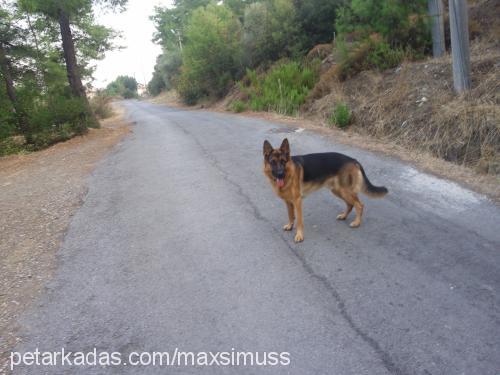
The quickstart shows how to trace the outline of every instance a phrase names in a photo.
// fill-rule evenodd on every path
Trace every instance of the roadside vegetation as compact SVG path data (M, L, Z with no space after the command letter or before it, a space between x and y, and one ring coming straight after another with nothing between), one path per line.
M477 172L500 175L500 130L498 61L500 57L499 34L499 4L493 0L475 0L469 2L469 27L471 43L472 87L468 94L458 95L454 93L450 55L433 60L428 0L407 1L381 0L316 0L300 2L291 0L231 0L215 3L205 0L176 0L171 8L158 7L153 18L157 31L153 39L162 46L163 52L158 58L153 78L147 87L153 96L174 89L185 104L224 102L227 109L236 112L251 111L271 111L287 115L299 115L319 120L326 125L364 134L431 154L457 164L473 167ZM450 45L448 8L445 0L444 13L446 48L449 53Z
M111 97L117 97L125 99L139 98L138 91L138 83L135 78L127 76L118 76L115 80L108 84L105 90L104 90L99 94Z
M103 58L105 52L113 48L112 42L116 34L112 29L96 23L93 16L93 5L120 10L127 0L79 0L69 1L47 0L0 1L0 156L15 152L39 150L53 144L87 132L89 127L99 127L98 119L110 116L109 100L102 92L89 101L84 83L92 81L93 67L90 61Z

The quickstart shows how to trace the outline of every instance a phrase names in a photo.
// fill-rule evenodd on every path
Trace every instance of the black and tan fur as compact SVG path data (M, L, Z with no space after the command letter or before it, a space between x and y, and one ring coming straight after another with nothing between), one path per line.
M297 219L297 229L294 242L300 242L304 240L303 227L302 201L307 195L324 187L329 189L335 195L346 202L346 210L337 216L337 220L345 220L354 207L356 214L355 218L350 225L353 229L360 226L363 212L363 205L357 194L362 192L371 197L380 198L386 195L388 191L385 187L378 187L371 184L367 177L363 168L359 162L354 159L339 153L321 153L296 156L290 156L290 148L288 140L284 139L279 149L274 149L266 139L263 149L264 157L264 173L268 178L276 194L285 201L287 207L289 222L282 228L287 231L292 231L296 217Z

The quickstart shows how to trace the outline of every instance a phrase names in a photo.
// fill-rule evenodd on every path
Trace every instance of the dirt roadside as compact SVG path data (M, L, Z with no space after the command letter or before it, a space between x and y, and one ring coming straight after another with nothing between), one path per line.
M130 127L124 120L124 111L116 104L114 116L101 122L102 128L92 129L87 134L53 146L45 150L25 155L14 155L0 158L0 283L1 287L0 292L0 373L7 372L9 353L12 347L20 340L15 334L18 329L16 321L19 316L42 290L54 271L57 251L73 214L82 203L87 190L86 178L101 158L130 131Z
M249 111L236 114L228 111L226 99L215 103L202 103L192 107L184 105L176 95L171 92L149 100L151 103L182 108L188 110L205 110L257 118L280 123L296 128L304 128L319 133L335 142L364 149L389 156L411 164L422 171L457 183L472 190L487 196L496 203L500 205L500 178L492 175L479 174L472 169L464 166L454 164L433 156L428 153L409 150L399 145L389 142L384 142L368 135L361 135L349 129L345 130L329 127L324 120L285 116L270 112L255 112Z

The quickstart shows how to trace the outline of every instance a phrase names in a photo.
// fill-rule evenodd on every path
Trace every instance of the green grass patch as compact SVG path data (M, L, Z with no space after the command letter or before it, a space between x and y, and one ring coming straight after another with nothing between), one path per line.
M246 104L242 101L240 100L236 100L232 102L230 107L233 112L238 113L244 112L247 108Z
M352 120L352 113L347 104L343 103L338 103L329 118L329 123L339 128L345 128L351 124Z
M318 73L312 68L303 66L297 62L288 62L279 64L263 75L258 75L254 70L247 70L247 75L245 80L249 86L239 85L243 92L247 94L249 104L251 109L257 111L273 111L281 114L292 115L296 115L300 106L304 103L305 99L318 80Z

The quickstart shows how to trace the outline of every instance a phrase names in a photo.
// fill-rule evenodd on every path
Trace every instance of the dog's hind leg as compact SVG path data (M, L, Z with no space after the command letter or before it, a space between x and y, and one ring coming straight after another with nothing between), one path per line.
M289 222L282 228L286 231L290 231L293 229L295 217L294 208L293 204L289 202L286 202L288 213Z
M361 221L363 212L364 205L362 203L359 199L358 195L355 193L351 193L351 194L353 201L353 205L356 211L356 216L354 220L350 225L350 227L355 228L359 227L361 225Z
M339 191L338 191L334 189L331 190L334 195L342 199L346 203L346 207L345 211L341 213L337 216L337 220L346 220L346 219L352 210L353 209L353 205L350 203L351 201L349 198L347 199L342 196Z

